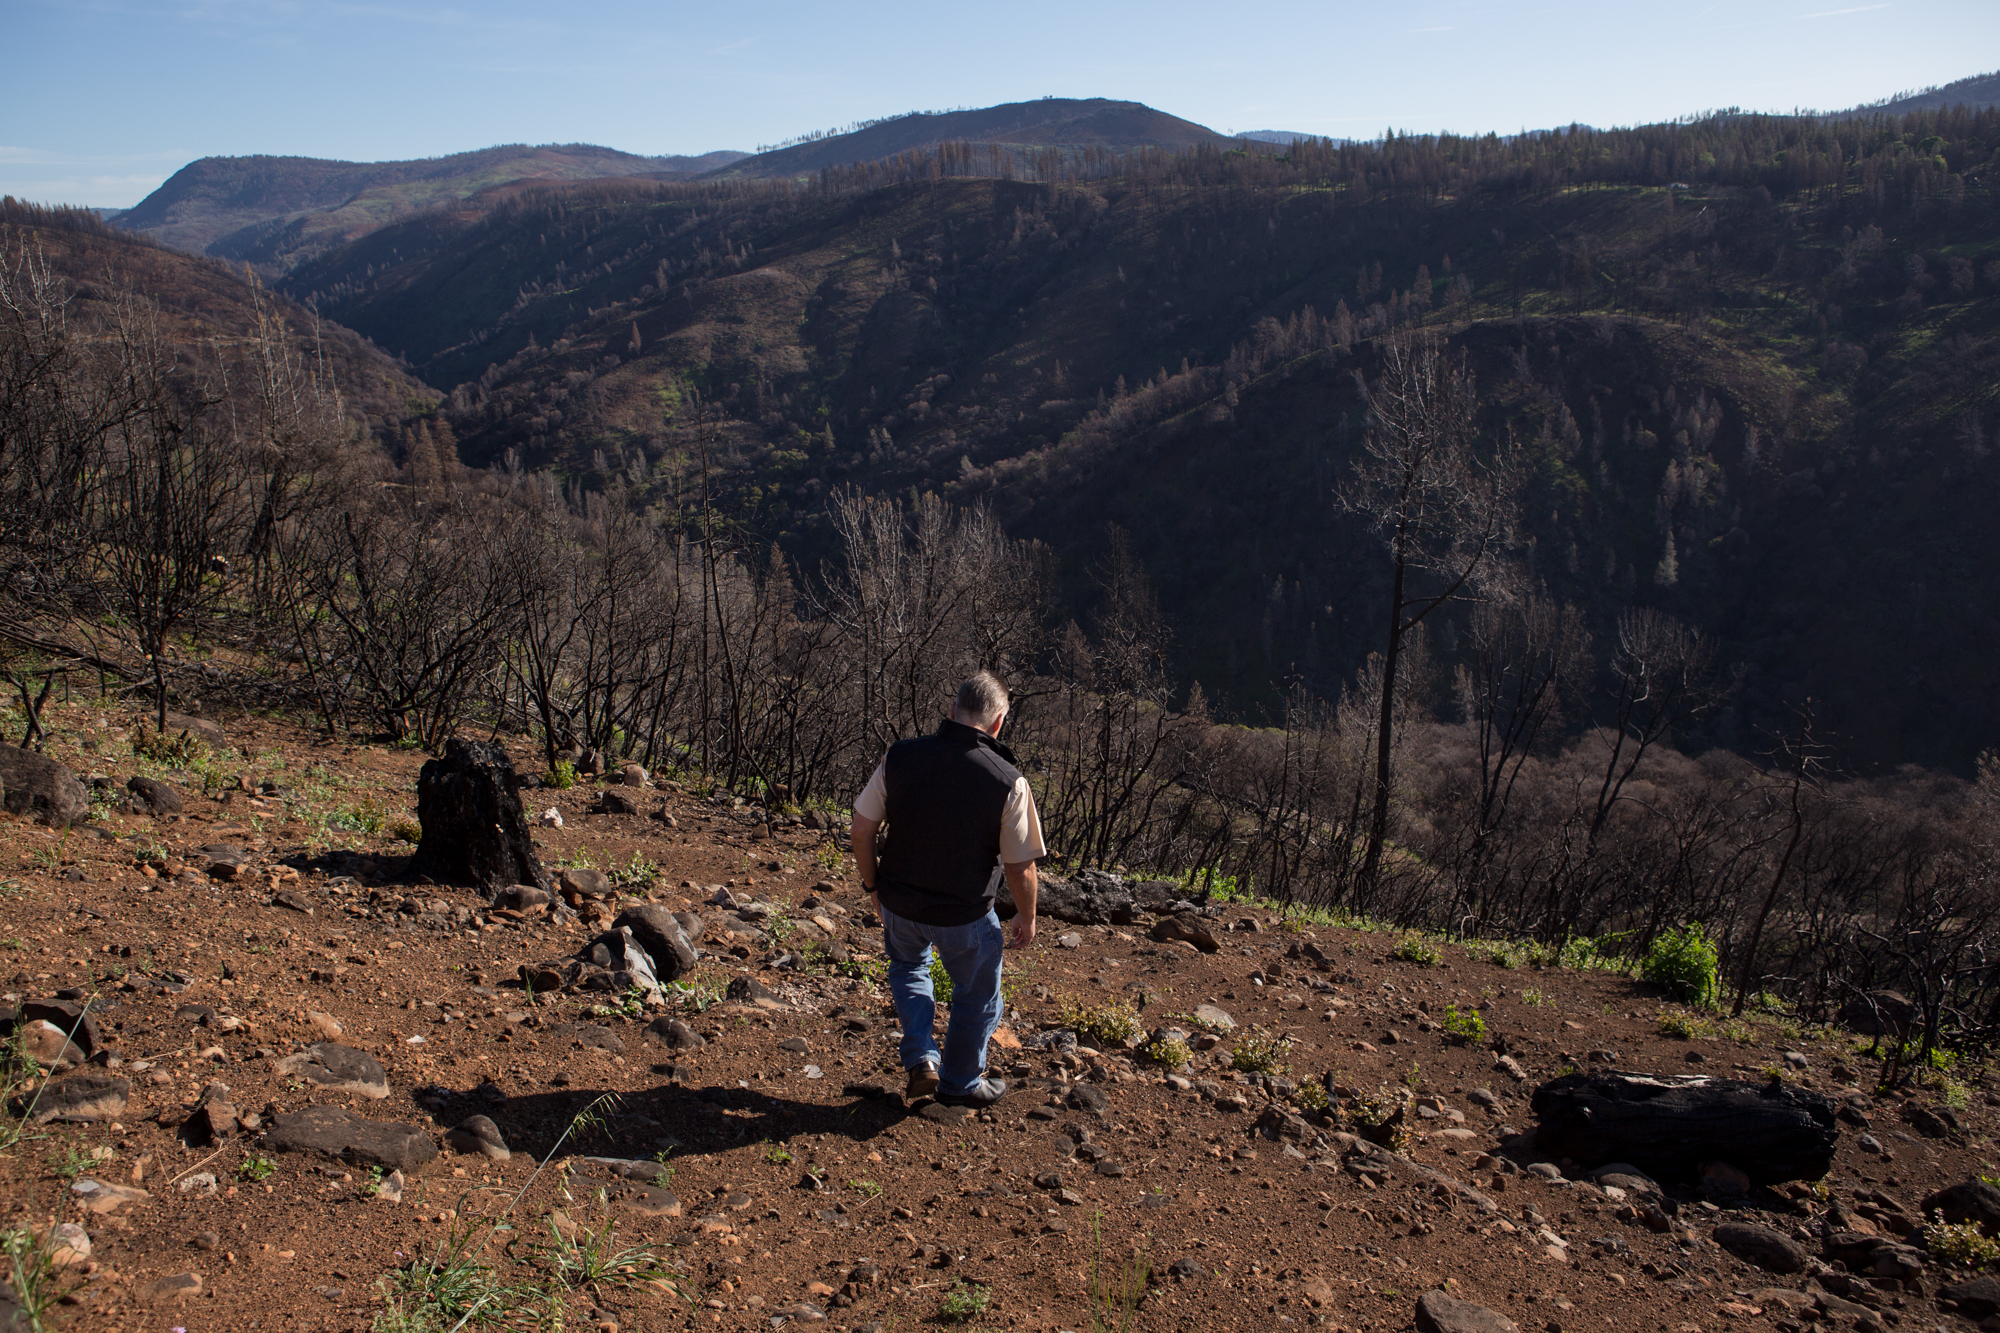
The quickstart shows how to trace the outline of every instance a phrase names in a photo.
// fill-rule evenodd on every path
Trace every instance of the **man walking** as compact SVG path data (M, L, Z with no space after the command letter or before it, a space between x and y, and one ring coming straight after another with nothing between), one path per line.
M1025 948L1034 940L1037 887L1035 859L1047 853L1031 792L1007 748L996 740L1010 703L1004 685L983 670L959 685L952 711L934 734L893 744L855 803L850 841L862 883L883 923L889 983L902 1028L901 1058L908 1075L906 1098L935 1094L944 1104L986 1106L1006 1092L1005 1081L984 1078L986 1048L1004 1010L1000 986L1003 947ZM942 1060L932 1034L936 1007L927 957L935 950L954 986ZM1004 933L993 904L1003 873L1018 912ZM878 855L877 834L886 822L888 832Z

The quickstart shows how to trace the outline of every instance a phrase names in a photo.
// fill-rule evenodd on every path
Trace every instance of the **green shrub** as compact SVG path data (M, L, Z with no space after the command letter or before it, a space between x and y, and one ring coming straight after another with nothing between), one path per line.
M1442 952L1437 946L1418 934L1412 932L1402 936L1390 956L1393 960L1406 962L1426 967L1435 966L1442 960Z
M1292 1097L1294 1104L1302 1111L1309 1113L1318 1113L1326 1111L1330 1104L1330 1097L1324 1085L1317 1080L1310 1080L1301 1084L1295 1091Z
M1273 1074L1282 1074L1289 1068L1284 1058L1289 1055L1293 1043L1290 1038L1253 1031L1238 1039L1232 1053L1232 1068L1246 1072Z
M368 836L378 836L389 822L390 814L371 796L354 805L345 807L326 816L324 822L326 829L361 833Z
M1474 1044L1486 1035L1486 1026L1482 1015L1474 1008L1460 1009L1455 1006L1447 1006L1442 1026L1447 1039L1459 1045Z
M1177 1039L1164 1039L1150 1042L1140 1052L1146 1059L1173 1068L1185 1067L1192 1062L1193 1052L1185 1042Z
M1712 1035L1711 1024L1698 1016L1679 1011L1663 1011L1656 1018L1656 1029L1661 1036L1679 1040L1691 1040Z
M1945 1222L1941 1211L1933 1211L1933 1221L1924 1225L1921 1233L1925 1248L1934 1258L1946 1264L1962 1267L1982 1267L2000 1259L2000 1244L1983 1234L1977 1222L1954 1224Z
M150 732L142 723L136 731L132 746L134 754L169 769L184 770L196 767L209 757L209 747L189 731L183 731L177 735L166 732Z
M939 956L933 951L930 956L928 971L932 983L934 1001L938 1004L947 1005L951 1003L955 988L948 971Z
M964 1282L946 1296L940 1308L939 1317L941 1321L951 1323L963 1323L986 1311L991 1301L990 1288L972 1282Z
M1061 1023L1083 1037L1091 1037L1101 1046L1122 1046L1141 1030L1136 1012L1124 1001L1114 1001L1101 1005L1091 1005L1073 997L1064 997L1059 1002L1059 1015Z
M1653 941L1642 962L1641 975L1645 981L1661 986L1682 1002L1700 1006L1711 1005L1719 995L1719 975L1717 949L1700 922L1693 922L1679 929L1664 932Z
M401 818L390 821L385 830L390 836L414 845L419 845L422 840L422 826L417 820L410 818Z
M579 779L573 762L568 760L558 760L550 769L544 779L544 785L556 789L568 789L574 787Z

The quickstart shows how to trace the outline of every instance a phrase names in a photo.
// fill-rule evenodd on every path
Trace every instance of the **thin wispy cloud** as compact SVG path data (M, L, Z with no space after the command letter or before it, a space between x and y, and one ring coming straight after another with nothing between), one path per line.
M1885 9L1891 6L1886 3L1873 4L1812 13L1799 16L1804 19L1815 19L1847 15Z
M1441 26L1425 27L1409 30L1408 31L1412 33L1426 33L1443 32L1456 30L1456 25Z

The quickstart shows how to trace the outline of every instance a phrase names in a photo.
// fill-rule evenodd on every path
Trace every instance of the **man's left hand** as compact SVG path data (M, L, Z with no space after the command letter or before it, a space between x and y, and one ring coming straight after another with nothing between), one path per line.
M1010 924L1009 937L1006 947L1017 949L1029 947L1035 938L1036 928L1035 918L1032 914L1023 913L1015 915Z

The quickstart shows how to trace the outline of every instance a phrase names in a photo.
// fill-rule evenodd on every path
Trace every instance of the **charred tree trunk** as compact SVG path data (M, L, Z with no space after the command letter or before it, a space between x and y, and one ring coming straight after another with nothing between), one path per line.
M1609 1071L1568 1075L1537 1087L1530 1105L1540 1121L1534 1137L1536 1149L1590 1167L1625 1161L1662 1180L1694 1178L1702 1162L1723 1161L1743 1170L1755 1185L1822 1178L1832 1165L1838 1133L1832 1102L1824 1096L1776 1081L1766 1084L1693 1076L1654 1076Z
M454 737L447 742L443 757L425 762L419 774L418 813L423 836L410 870L442 883L479 885L492 892L517 884L528 884L552 893L551 881L539 863L526 818L517 793L513 766L499 746Z

